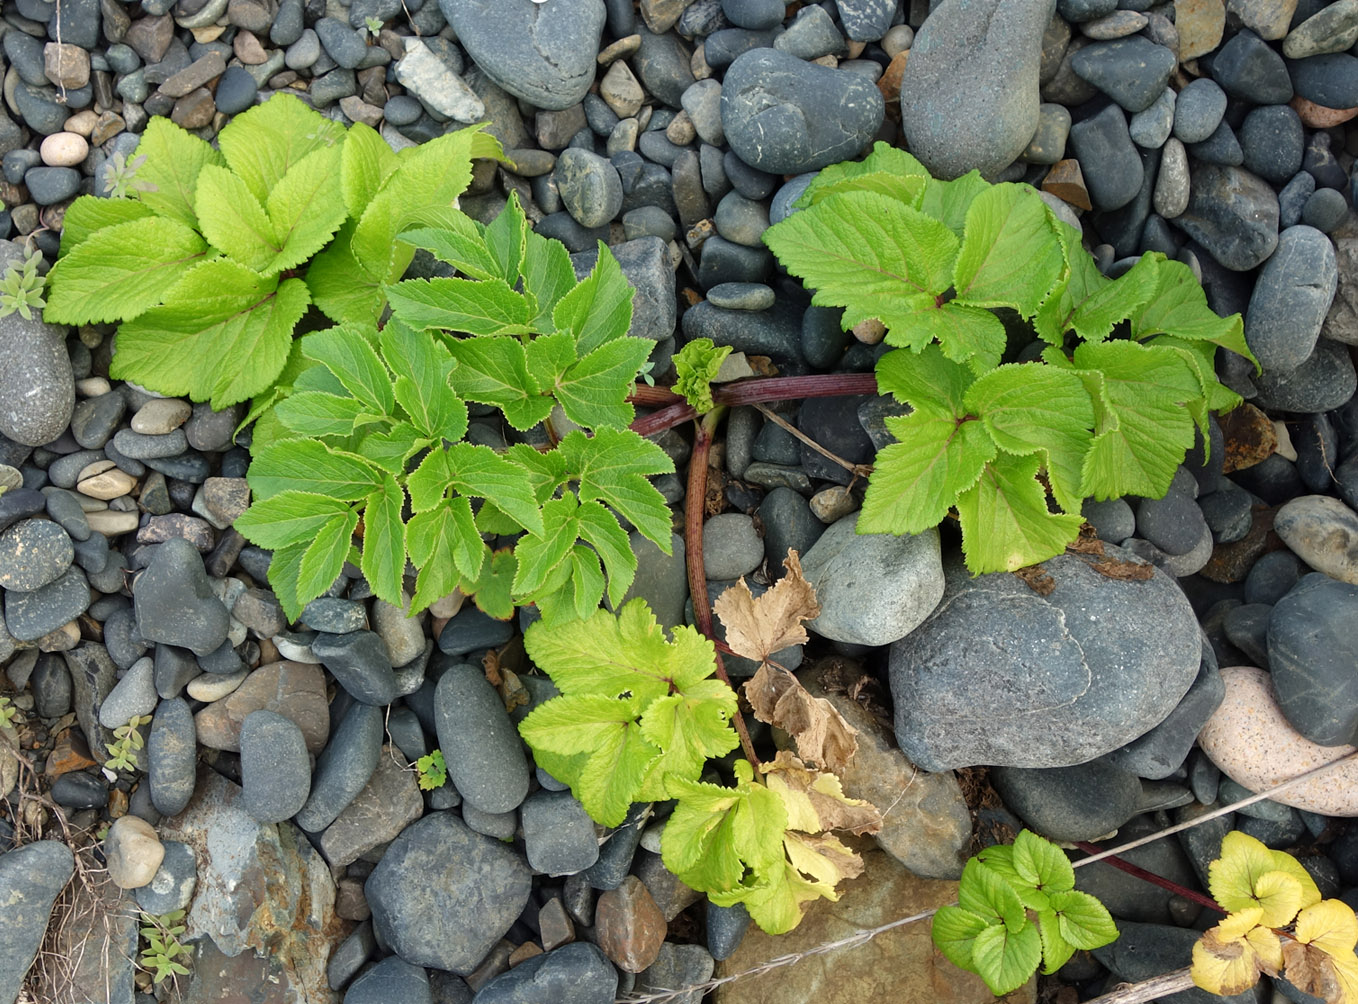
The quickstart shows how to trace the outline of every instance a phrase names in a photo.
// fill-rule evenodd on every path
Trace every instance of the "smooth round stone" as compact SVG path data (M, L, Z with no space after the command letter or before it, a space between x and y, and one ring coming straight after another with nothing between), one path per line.
M618 992L619 972L602 950L586 942L573 942L526 960L486 984L477 994L478 1004L535 1004L542 1001L560 1002L570 1004L612 1000Z
M75 133L61 132L46 137L42 142L39 151L43 163L52 167L73 168L82 163L89 152L89 144L85 138Z
M1152 196L1152 206L1162 219L1171 220L1181 215L1187 207L1190 194L1190 169L1187 153L1182 142L1177 137L1169 137L1163 146L1160 166Z
M1118 498L1102 501L1086 500L1083 506L1082 515L1096 529L1099 539L1118 545L1136 532L1135 516L1127 500Z
M105 838L104 851L109 879L120 889L137 889L150 883L161 865L166 852L154 828L140 817L128 814L120 817L112 823Z
M74 558L74 549L69 535L57 524L49 520L31 519L18 522L0 535L0 587L10 590L29 592L53 582L70 567Z
M229 613L213 591L197 548L181 537L173 537L157 547L146 570L135 580L133 591L138 630L144 639L188 648L200 657L210 654L226 640L229 624Z
M734 191L724 196L717 205L713 220L718 233L727 240L747 246L762 248L762 235L769 225L768 210L763 202L748 199Z
M1269 673L1254 666L1222 667L1221 674L1226 686L1226 697L1199 735L1198 744L1213 762L1234 781L1252 791L1262 791L1305 772L1355 752L1355 746L1319 746L1297 732L1282 713ZM1358 761L1349 761L1271 797L1273 801L1329 816L1358 816Z
M1097 42L1080 49L1071 59L1071 67L1078 76L1099 88L1130 113L1136 113L1148 108L1161 96L1177 63L1176 55L1168 48L1158 45L1142 36L1107 42Z
M310 791L311 774L309 757L301 730L290 720L271 711L259 710L246 716L241 729L241 779L244 806L253 818L262 823L277 823L293 817L306 802Z
M507 812L517 807L527 795L530 773L521 741L498 693L479 667L464 663L447 666L435 688L434 711L439 747L443 752L450 780L466 802L485 812Z
M1244 156L1234 131L1224 119L1205 141L1188 145L1190 152L1195 159L1210 164L1238 167L1243 164Z
M5 591L5 622L10 635L18 641L36 641L75 619L87 610L92 599L86 574L79 567L69 567L59 577L36 590L29 592Z
M761 30L771 28L782 23L784 16L784 7L779 0L722 0L722 9L730 23L738 27L754 30Z
M1220 124L1227 108L1228 98L1221 85L1206 77L1193 80L1179 92L1174 109L1174 135L1183 143L1195 143L1207 140Z
M397 696L396 681L385 646L376 632L364 630L338 634L319 633L311 646L313 652L350 695L363 703L378 706L390 704Z
M527 860L534 871L554 876L570 875L590 867L599 857L599 845L593 822L577 799L568 791L540 791L526 799L520 809Z
M1278 199L1272 187L1255 175L1232 166L1201 163L1193 170L1188 208L1174 223L1199 243L1223 266L1234 271L1246 271L1263 263L1276 249L1278 238Z
M219 79L214 95L217 111L223 114L232 115L245 111L253 105L258 94L258 84L244 66L229 66Z
M1138 503L1136 511L1137 532L1167 554L1174 555L1188 554L1201 538L1205 525L1201 510L1189 495L1172 490L1160 499L1143 499Z
M1328 339L1320 339L1311 355L1296 368L1289 371L1266 371L1253 379L1258 392L1252 403L1261 408L1304 413L1317 413L1340 407L1351 399L1358 385L1358 376L1346 346Z
M1307 198L1301 213L1301 222L1327 234L1336 230L1346 217L1349 209L1347 201L1339 191L1331 188L1320 188Z
M1277 247L1260 271L1245 316L1245 335L1251 349L1266 371L1288 371L1296 369L1313 353L1337 286L1338 274L1334 245L1325 234L1314 228L1302 225L1288 228L1279 235Z
M747 164L772 174L794 174L818 169L856 155L872 138L882 123L886 108L880 92L872 82L858 74L810 63L774 49L760 48L740 55L727 70L722 84L721 115L725 137L732 151Z
M1288 62L1288 69L1297 96L1325 108L1348 109L1358 105L1358 58L1346 52L1320 55Z
M228 674L204 673L190 680L184 688L185 693L194 700L207 703L227 697L238 688L249 674L250 670L244 667L235 672Z
M762 562L764 551L763 543L754 527L752 517L739 513L724 513L710 518L704 526L704 571L708 580L734 580L753 571Z
M1280 708L1293 727L1309 740L1326 746L1358 741L1358 678L1352 670L1358 662L1358 639L1351 627L1358 616L1358 586L1333 579L1321 573L1309 573L1273 607L1267 618L1267 659ZM1242 648L1253 659L1255 653Z
M1358 585L1358 513L1337 499L1329 496L1308 495L1292 499L1280 508L1275 517L1274 528L1288 548L1310 567L1342 582Z
M146 742L148 783L152 804L164 815L175 815L188 805L196 785L197 748L194 716L187 702L180 697L160 701L156 710Z
M1117 104L1110 104L1099 113L1072 125L1069 138L1072 149L1081 166L1090 197L1096 209L1106 212L1121 208L1137 197L1144 179L1144 168L1130 135L1124 111Z
M469 604L449 620L440 633L437 642L440 651L449 655L458 656L484 649L497 647L508 642L514 634L511 622L500 621L490 617Z
M192 415L192 407L187 401L177 398L153 398L140 407L131 418L130 425L133 431L145 435L162 435L169 434L183 425Z
M623 203L623 191L618 172L608 160L589 151L577 148L568 148L558 156L555 169L558 190L567 211L581 226L593 227L606 225L616 216Z
M163 841L164 856L160 865L150 883L137 889L134 894L139 908L148 913L158 916L189 907L196 885L196 857L192 847L179 841Z
M426 641L422 615L408 616L409 599L405 596L406 608L396 607L379 599L374 602L372 613L373 627L386 647L392 665L397 667L409 664L423 653Z
M716 306L726 309L756 311L768 309L773 306L776 299L773 289L763 283L746 283L732 282L719 283L706 291L706 299Z
M327 597L321 597L309 602L303 610L300 621L307 627L316 631L338 634L361 630L365 628L367 622L365 609L361 603L351 600Z
M1282 57L1253 31L1241 29L1214 55L1211 65L1211 75L1226 92L1251 103L1263 105L1285 103L1293 97L1293 85Z
M325 829L354 800L371 778L377 767L383 739L383 717L381 708L354 702L347 711L317 760L309 795L304 806L297 812L295 822L305 830L315 833Z
M1239 136L1244 156L1244 168L1275 184L1285 184L1301 167L1304 153L1305 137L1300 119L1295 111L1287 105L1272 105L1252 109L1246 116L1240 128Z
M396 956L389 956L363 972L348 987L344 996L344 1004L391 1004L396 1001L405 1004L433 1004L434 999L429 977L423 967L413 965Z
M80 189L81 173L72 167L33 167L25 173L24 182L29 190L30 198L37 204L43 206L52 205L75 196Z
M74 404L74 384L70 361L65 345L65 329L44 323L38 313L28 320L15 311L0 318L0 433L17 443L28 446L37 446L56 440L70 423ZM0 255L0 262L17 263L22 259L15 246L0 243L0 247L15 248L13 253Z
M57 804L73 809L100 808L108 803L108 783L101 777L96 777L82 771L76 771L61 775L51 784L50 795Z
M1175 92L1167 86L1150 106L1132 115L1129 121L1129 133L1134 143L1143 149L1153 149L1161 147L1169 136L1173 126L1176 101Z
M142 657L133 664L104 699L99 708L99 721L105 728L114 729L126 724L134 717L151 714L159 700L154 681L154 661L148 657Z
M1337 0L1293 27L1284 40L1282 48L1284 56L1290 59L1303 59L1310 56L1342 51L1351 47L1358 39L1358 0Z

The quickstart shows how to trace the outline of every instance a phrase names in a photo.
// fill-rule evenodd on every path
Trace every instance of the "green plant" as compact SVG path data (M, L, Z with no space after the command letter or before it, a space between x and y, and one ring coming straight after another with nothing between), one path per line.
M381 32L383 24L380 18L370 16L365 18L364 23L366 29L368 33L372 38L376 38Z
M645 476L674 470L662 449L627 428L635 412L626 397L653 343L629 336L633 290L605 245L592 271L578 283L565 247L531 231L515 196L496 219L484 227L452 208L438 214L438 226L402 230L399 240L427 248L464 277L404 280L384 287L393 315L379 331L371 320L351 321L297 339L273 395L255 405L254 458L247 476L256 502L234 524L249 540L275 551L268 577L290 618L329 587L356 550L351 541L362 515L362 551L355 559L378 597L400 606L407 553L418 571L412 613L459 587L492 617L509 618L516 604L536 603L547 622L591 613L605 593L617 605L631 582L638 564L619 515L669 553L671 512ZM541 449L521 442L500 451L469 441L468 401L497 407L514 430L581 426ZM492 551L481 535L523 535L511 546ZM557 407L565 420L548 421Z
M673 390L684 397L699 414L705 414L715 407L711 387L712 381L716 378L723 362L732 350L729 346L717 346L708 338L697 338L685 344L673 358L677 376Z
M416 766L418 777L417 782L420 790L431 790L439 787L446 783L447 779L446 766L443 755L439 749L435 749L430 753L418 758L416 762Z
M630 600L616 615L600 609L588 618L552 628L538 622L527 628L525 646L534 663L548 674L562 693L533 710L519 725L537 763L572 789L594 820L618 826L634 801L676 800L661 841L662 858L670 872L720 905L744 904L754 921L771 934L796 927L804 902L820 897L838 899L837 882L861 873L861 860L830 831L877 832L882 819L873 805L845 797L838 777L831 769L853 755L851 733L826 702L814 703L791 675L768 664L769 652L807 638L800 620L815 615L814 598L792 556L788 576L756 601L742 581L717 602L733 650L761 661L761 670L746 688L756 715L793 733L800 756L782 750L772 762L759 762L751 750L731 766L734 786L703 779L710 760L723 757L741 743L732 719L738 719L736 694L718 673L713 643L689 626L677 626L668 640L643 599ZM823 741L827 734L849 740L846 747ZM777 716L795 706L797 723Z
M1095 897L1074 889L1074 871L1063 850L1028 830L1021 831L1012 844L988 847L967 862L959 884L958 905L941 907L934 916L932 930L934 945L956 966L978 974L998 997L1024 984L1041 964L1045 973L1054 973L1079 949L1095 949L1116 939L1118 931L1107 911Z
M35 248L30 248L21 267L10 264L0 282L0 318L16 312L26 320L32 320L32 311L46 306L43 294L47 278L37 272L43 262L43 255Z
M1234 830L1223 839L1220 857L1209 865L1208 885L1214 899L1230 914L1194 944L1192 974L1195 985L1217 995L1235 995L1254 987L1261 973L1286 977L1294 986L1331 1004L1358 1003L1358 959L1353 952L1358 940L1358 917L1342 900L1323 900L1313 878L1289 853L1270 849L1256 839Z
M1240 399L1216 379L1213 356L1218 345L1251 358L1240 318L1215 316L1188 266L1148 253L1116 281L1101 275L1073 229L1057 219L1032 188L1016 184L988 184L973 172L954 181L937 181L909 154L880 143L864 161L825 168L804 191L797 212L765 231L764 240L787 269L815 289L813 304L843 307L845 328L874 317L886 327L887 352L875 367L879 389L912 406L911 414L886 420L897 441L879 452L857 526L860 532L918 533L936 524L955 506L968 565L973 572L1013 570L1058 554L1078 535L1084 497L1163 496L1199 429L1205 441L1208 412L1233 407ZM1042 361L1001 362L1036 350Z
M13 725L20 714L19 710L8 697L0 696L0 728L7 727Z
M145 747L141 729L152 721L152 715L135 716L127 723L112 730L116 741L106 744L106 749L110 756L104 763L105 769L111 771L138 769L139 758L136 754Z
M158 190L153 183L135 178L137 172L145 163L148 157L144 154L135 157L129 162L122 152L117 152L108 159L104 187L105 194L113 198L127 198L133 192L145 192Z
M110 176L114 198L81 197L71 204L64 219L60 257L51 272L46 319L67 325L121 321L110 374L165 394L190 396L220 409L268 391L287 362L296 327L312 305L335 322L375 322L385 306L384 284L402 275L415 250L395 239L399 231L428 212L451 206L470 180L472 157L502 157L498 143L473 126L395 154L372 128L358 124L346 130L287 95L277 95L233 119L220 133L216 149L162 117L149 121L131 165L116 164Z
M189 969L178 959L191 957L191 949L179 942L178 938L187 928L181 923L186 913L182 909L162 915L154 915L140 911L141 924L140 933L147 946L141 949L139 964L141 968L151 973L153 982L158 984L168 978L189 974Z

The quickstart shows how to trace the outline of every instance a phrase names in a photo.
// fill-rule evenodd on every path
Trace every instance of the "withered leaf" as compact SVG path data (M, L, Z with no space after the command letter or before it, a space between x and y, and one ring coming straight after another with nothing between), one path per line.
M839 777L834 774L810 769L789 750L779 751L774 760L759 765L767 786L779 795L788 810L788 829L809 833L839 829L859 835L877 833L882 827L882 817L876 806L864 800L849 798L844 794Z
M765 662L745 685L745 695L757 719L782 729L793 737L802 760L839 772L852 760L857 747L856 732L827 699L813 697L789 671Z
M737 654L758 662L766 662L773 653L789 646L806 643L808 636L802 622L817 617L820 612L814 590L803 577L797 553L790 549L783 565L788 573L769 590L757 599L753 597L743 577L716 600L714 608L726 630L726 643Z
M1327 1001L1337 1001L1341 999L1339 981L1336 974L1333 959L1325 952L1311 945L1306 945L1291 939L1285 939L1283 945L1284 974L1289 982L1303 991Z

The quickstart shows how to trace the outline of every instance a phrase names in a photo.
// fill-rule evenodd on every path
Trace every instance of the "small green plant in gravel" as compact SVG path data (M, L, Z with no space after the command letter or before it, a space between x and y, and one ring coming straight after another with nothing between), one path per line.
M506 620L518 604L535 603L548 623L592 613L605 594L618 605L635 575L637 560L620 516L667 553L671 550L671 511L647 476L673 471L673 462L659 447L628 428L635 412L627 397L654 343L629 336L634 291L604 244L592 272L578 282L565 246L532 232L515 196L492 223L483 226L453 208L439 213L437 225L403 230L399 238L456 267L462 276L404 280L382 287L393 312L380 331L371 319L351 320L298 339L272 397L256 403L253 458L247 477L256 502L234 524L249 540L274 551L268 577L286 613L292 618L333 583L347 559L359 564L376 596L400 607L407 555L418 571L412 613L460 587L486 614ZM494 407L515 431L548 430L554 408L576 429L539 447L522 442L498 450L470 440L468 401ZM482 535L516 536L512 547L491 548ZM352 541L362 518L361 553Z
M138 770L138 752L144 748L144 739L140 730L152 721L152 715L135 716L127 723L114 729L114 742L105 745L109 756L103 765L107 771Z
M910 154L880 143L866 159L825 168L807 187L794 214L765 231L764 240L784 266L814 289L813 304L844 308L844 327L875 318L885 326L888 351L876 364L878 389L913 408L910 414L886 419L897 441L879 452L857 524L859 533L916 533L936 525L955 507L968 566L974 573L1013 570L1061 553L1079 532L1084 497L1163 496L1198 431L1206 439L1208 412L1233 408L1241 399L1217 380L1213 362L1218 346L1251 358L1239 316L1217 317L1189 267L1150 252L1116 280L1102 276L1073 228L1058 220L1031 186L986 183L975 171L953 181L938 181ZM1006 363L1034 340L1040 357Z
M43 255L35 248L30 248L26 255L22 266L11 265L0 280L0 318L17 312L26 320L32 320L33 310L46 307L43 295L47 280L38 270L43 264Z
M46 320L73 325L120 322L110 376L131 380L165 395L186 395L220 409L265 392L274 384L288 359L296 327L312 305L335 322L375 322L385 307L384 285L404 273L415 250L395 236L427 212L451 206L470 180L472 158L503 156L498 143L473 126L395 154L371 127L333 123L289 95L277 95L234 118L219 134L217 149L161 116L150 120L131 164L117 164L110 175L113 198L81 197L71 204L64 218L60 255L49 276Z
M1095 897L1074 889L1074 870L1063 849L1027 830L1021 831L1012 844L988 847L967 862L960 880L957 905L940 907L933 918L932 934L935 945L955 966L978 974L996 996L1006 994L1024 984L1041 964L1044 973L1055 973L1079 949L1093 949L1114 941L1119 932L1107 910Z
M8 697L0 696L0 727L7 727L13 725L20 714L19 710Z
M179 960L191 958L191 950L177 939L187 930L182 921L185 915L185 910L178 910L162 915L154 915L141 911L140 916L141 923L140 934L145 946L140 951L139 966L150 973L154 983L158 984L179 975L187 975L190 970Z
M421 790L432 790L441 786L447 782L446 764L441 750L435 749L430 753L420 757L416 760L417 780L418 785Z

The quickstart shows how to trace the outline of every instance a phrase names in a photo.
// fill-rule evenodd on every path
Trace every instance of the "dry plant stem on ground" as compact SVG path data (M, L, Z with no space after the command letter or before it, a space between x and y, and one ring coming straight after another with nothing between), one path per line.
M617 998L615 1004L663 1004L693 991L705 992L731 982L798 962L805 958L867 943L878 935L902 926L931 918L938 911L931 909L858 932L843 939L823 944L805 951L776 957L756 967L685 987L640 995L627 995ZM1226 805L1196 818L1072 862L1072 867L1078 868L1125 853L1130 850L1188 829L1278 794L1339 765L1358 759L1357 751L1305 772L1246 798ZM1088 1004L1141 1004L1193 986L1189 968L1185 968L1115 990L1096 999Z

